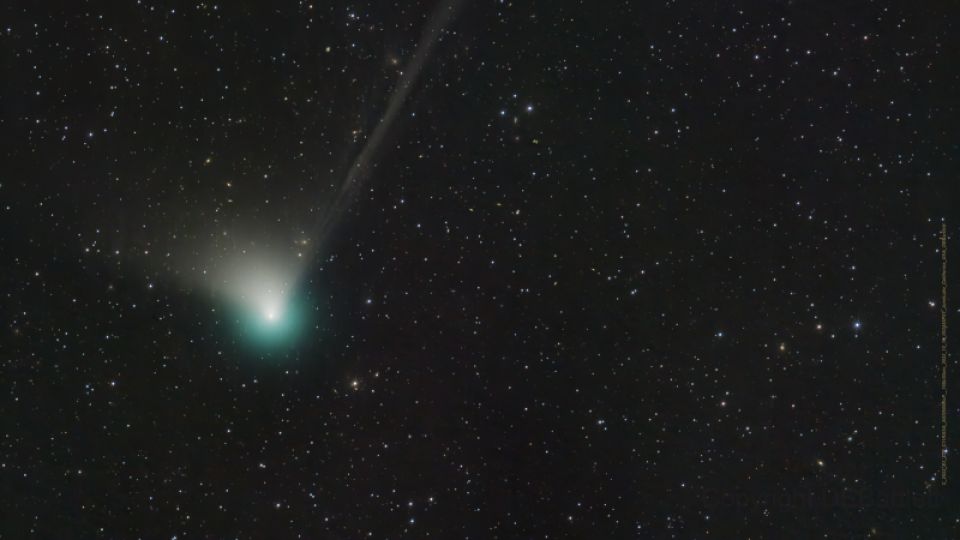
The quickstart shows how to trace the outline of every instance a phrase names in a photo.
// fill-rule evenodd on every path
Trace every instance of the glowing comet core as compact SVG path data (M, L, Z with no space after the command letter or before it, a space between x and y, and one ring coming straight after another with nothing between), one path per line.
M304 324L304 303L296 299L294 292L299 270L298 265L277 254L264 251L255 256L248 252L230 259L221 270L215 272L216 294L228 307L232 314L230 318L236 321L238 331L244 339L262 347L276 348L293 344L296 336Z

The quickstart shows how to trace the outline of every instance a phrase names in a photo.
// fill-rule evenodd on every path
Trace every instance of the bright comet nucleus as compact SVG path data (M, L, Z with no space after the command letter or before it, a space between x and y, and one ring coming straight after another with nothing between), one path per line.
M218 296L229 305L232 319L237 322L239 333L261 346L277 347L292 344L303 322L303 306L294 296L298 268L296 264L284 264L283 258L268 254L254 255L246 253L231 259L216 276L216 291Z

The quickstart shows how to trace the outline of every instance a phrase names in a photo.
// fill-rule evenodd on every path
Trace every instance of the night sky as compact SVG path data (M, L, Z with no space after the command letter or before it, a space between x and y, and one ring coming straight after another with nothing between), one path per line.
M948 254L958 253L960 154L960 7L953 2L835 1L353 1L11 1L0 12L0 538L211 539L657 539L960 538L960 508L950 496L960 482L960 458L941 477L941 226L946 223ZM948 443L960 436L960 366L949 364ZM947 317L958 325L959 256L949 258Z

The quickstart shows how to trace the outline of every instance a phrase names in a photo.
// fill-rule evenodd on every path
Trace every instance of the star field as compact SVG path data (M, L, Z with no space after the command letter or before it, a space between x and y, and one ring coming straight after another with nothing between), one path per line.
M947 317L956 321L960 77L959 7L948 2L676 1L519 1L15 2L0 7L0 269L0 538L554 539L559 538L959 538L957 458L941 469L941 224L948 230ZM948 449L960 430L960 390L951 356L947 395Z

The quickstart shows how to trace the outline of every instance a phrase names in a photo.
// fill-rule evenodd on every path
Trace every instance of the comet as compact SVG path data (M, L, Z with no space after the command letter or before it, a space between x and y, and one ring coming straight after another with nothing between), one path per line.
M227 252L233 251L235 256L214 255L210 259L215 267L205 272L205 278L211 280L214 294L228 305L242 335L261 345L278 348L291 344L298 333L308 326L306 320L308 312L298 290L310 260L298 252L296 258L270 241L259 243L251 242L238 251L236 242ZM463 0L443 0L434 11L426 24L416 47L387 102L384 112L347 171L343 180L316 222L311 243L316 254L322 250L326 240L350 204L355 194L369 179L386 137L399 118L404 105L417 83L445 29L455 18ZM307 245L307 240L300 240L299 247ZM251 231L256 237L265 231Z

